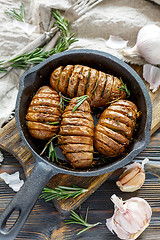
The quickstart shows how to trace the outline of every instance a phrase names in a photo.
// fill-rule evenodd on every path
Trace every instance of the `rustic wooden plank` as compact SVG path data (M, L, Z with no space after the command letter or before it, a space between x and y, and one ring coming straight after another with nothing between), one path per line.
M59 174L58 183L53 177L50 181L48 185L49 187L53 188L57 186L62 186L65 182L65 186L69 186L76 185L86 189L88 189L88 191L83 194L82 194L75 199L74 198L70 198L66 200L63 199L58 201L55 198L54 203L58 211L63 215L67 214L71 209L73 210L78 208L84 201L100 187L108 178L112 173L110 172L111 173L106 173L106 174L94 177L86 177L68 176L63 174Z
M70 218L67 216L63 218L59 216L55 208L51 202L45 203L43 199L38 199L35 206L32 211L24 226L18 235L15 240L69 240L79 240L77 239L86 240L107 240L105 239L113 240L117 240L116 236L109 232L105 225L105 219L111 217L113 212L113 205L110 200L110 196L115 193L120 197L127 199L134 196L142 197L146 199L150 204L152 208L153 213L150 225L143 233L138 239L141 240L159 240L160 232L160 203L160 175L157 174L157 165L154 169L155 173L159 176L149 173L149 168L146 173L146 181L141 189L133 193L123 193L119 190L115 184L116 179L119 174L117 170L100 188L83 203L79 212L84 216L87 208L89 205L89 215L88 221L91 223L102 222L102 225L97 226L97 227L86 232L79 236L76 235L78 231L82 229L82 226L74 225L75 224L66 226L63 220ZM4 209L15 194L3 181L0 181L0 214ZM22 169L16 160L11 155L4 153L5 160L2 166L4 171L12 173L18 169L22 174ZM160 157L160 137L158 142L156 135L152 139L149 149L149 151L156 146L158 154L157 157ZM157 139L157 144L152 144L153 139ZM10 227L15 219L10 219ZM154 152L151 151L150 156L152 157L154 156ZM0 173L2 170L0 167ZM50 234L52 236L50 239Z
M65 200L59 200L61 201L54 200L54 204L60 213L64 214L71 209L76 209L84 201L100 186L107 180L111 173L107 173L101 176L93 177L86 177L88 178L83 177L69 176L70 175L59 174L55 176L49 181L48 185L53 188L59 185L67 185L71 186L73 184L77 185L84 188L89 188L88 192L87 192L80 196L75 200L71 199ZM30 151L24 144L21 139L19 134L15 122L15 118L4 127L0 131L0 147L10 152L14 156L18 159L24 170L27 177L32 170L34 165L34 160L32 155ZM160 103L160 97L159 90L154 94L150 92L150 95L153 107L153 118L152 122L151 133L154 133L160 125L160 109L159 111L160 106L159 101ZM151 157L153 161L156 157L156 149L151 148L151 152L148 150L142 152L139 156L139 160L140 160L147 156L148 152L151 156L154 150L155 155ZM142 78L142 66L131 65L136 71ZM149 84L146 83L147 89Z
M27 177L29 175L34 165L34 161L35 162L31 152L29 150L22 141L19 134L18 130L16 126L15 119L13 119L0 130L0 147L5 150L9 152L17 159L18 159L24 170Z

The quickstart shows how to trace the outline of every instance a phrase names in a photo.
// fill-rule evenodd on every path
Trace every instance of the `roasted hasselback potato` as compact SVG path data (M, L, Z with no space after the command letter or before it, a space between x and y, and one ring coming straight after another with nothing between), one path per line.
M102 154L111 157L115 157L123 153L126 148L129 144L129 140L131 140L135 128L137 116L138 115L136 106L133 102L125 100L120 100L118 101L113 103L107 108L104 111L101 115L97 124L95 128L94 135L94 140L95 148Z
M54 136L57 131L59 130L59 126L61 114L59 107L60 99L59 95L55 90L48 86L42 86L37 92L32 99L32 100L28 109L27 116L26 114L27 125L30 133L33 137L38 139L45 140L49 139Z
M126 93L124 90L122 81L116 77L113 76L86 66L78 65L68 65L65 67L61 66L54 70L50 78L50 83L52 87L56 90L60 91L63 95L72 98L78 96L87 95L90 97L91 107L103 107L107 105L111 101L118 99L126 99Z
M93 158L93 136L94 126L93 119L91 115L91 111L90 106L87 100L86 100L74 111L73 111L78 102L78 98L73 98L70 102L68 106L66 108L62 116L62 119L59 133L58 142L59 146L62 150L67 159L74 168L85 169L83 168L88 168L92 164Z

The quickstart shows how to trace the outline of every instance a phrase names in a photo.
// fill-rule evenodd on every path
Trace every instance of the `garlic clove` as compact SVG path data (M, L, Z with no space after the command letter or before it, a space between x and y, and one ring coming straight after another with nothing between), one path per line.
M127 182L124 184L121 183L121 181L117 181L116 184L120 189L121 191L126 192L133 192L139 189L143 184L145 180L145 173L144 171L142 172L137 173L133 178L132 178Z
M126 192L133 192L139 189L143 184L145 180L145 177L144 164L148 162L150 160L148 159L147 158L142 161L142 164L135 162L134 163L127 166L125 167L127 168L119 178L116 182L116 184L120 189L121 191Z
M122 174L119 178L119 182L122 184L125 184L133 178L140 172L141 168L139 167L134 167L136 168L129 169Z
M111 232L113 233L115 232L120 239L128 240L135 239L148 227L151 218L152 212L150 205L144 199L136 197L131 198L123 202L121 198L120 200L115 194L111 196L111 199L114 204L114 208L115 208L113 216L109 219L106 220L106 225Z
M135 234L130 234L129 238L130 236L130 239L134 239L133 240L138 238L141 234L149 225L149 223L146 223L141 230L140 230Z
M109 219L106 219L106 225L110 231L114 234L114 232L115 232L120 239L125 239L123 240L128 239L129 239L130 233L127 232L123 229L122 228L119 224L116 223L116 220L115 222L113 217ZM114 228L114 231L113 230Z
M140 57L140 53L138 52L137 45L134 46L134 47L126 49L122 49L122 51L121 51L123 56L128 57L132 57L130 58L135 57Z
M151 89L153 93L154 92L159 88L160 84L160 68L153 66L149 64L145 64L143 67L143 77L145 80L146 81L150 84L150 91Z

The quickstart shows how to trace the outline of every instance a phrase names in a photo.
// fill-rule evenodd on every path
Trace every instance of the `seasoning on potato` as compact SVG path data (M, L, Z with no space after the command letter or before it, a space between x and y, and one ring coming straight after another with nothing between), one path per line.
M99 153L109 157L116 157L122 154L129 144L134 132L138 115L137 107L132 101L124 100L130 93L125 83L120 79L114 76L89 67L77 64L75 65L60 66L53 71L50 78L50 86L43 86L37 91L30 104L26 117L28 129L32 137L43 140L51 139L58 132L60 124L60 130L57 136L58 138L58 144L72 167L82 169L88 168L92 165L94 149L98 150ZM93 118L90 111L100 107L103 109L108 106L103 112L100 117L96 127L94 128ZM68 100L66 102L62 102L66 99ZM62 108L64 112L62 113Z
M126 148L129 144L129 140L132 138L136 123L137 113L137 108L135 104L130 101L126 100L120 100L116 102L111 104L110 105L110 106L104 110L100 117L94 132L94 140L95 148L101 153L106 156L113 157L119 156L119 155L123 153Z
M29 131L32 137L43 140L45 140L49 139L54 136L59 129L60 118L61 116L61 112L59 108L60 99L59 95L55 90L48 86L44 86L38 89L38 90L32 99L26 116L27 124Z
M83 103L73 112L74 107L77 105L78 99L79 98L73 98L70 102L69 104L62 115L62 119L59 133L60 137L58 138L58 142L59 146L62 150L67 159L75 169L76 168L82 169L90 167L92 163L93 159L93 138L94 126L93 119L91 115L91 111L90 106L87 100L83 101Z
M91 100L91 107L102 107L107 106L109 102L118 99L125 99L127 94L125 90L123 81L114 76L94 69L86 66L78 65L67 65L66 67L62 66L55 69L52 73L50 79L50 83L53 88L54 89L61 92L64 95L66 95L71 98L78 96L88 95Z

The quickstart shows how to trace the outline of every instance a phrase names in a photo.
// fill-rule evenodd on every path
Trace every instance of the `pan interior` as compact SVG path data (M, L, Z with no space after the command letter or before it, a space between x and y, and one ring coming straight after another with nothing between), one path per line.
M49 85L50 76L53 70L60 66L65 66L68 64L79 64L91 67L96 69L123 79L131 93L130 97L127 99L134 102L137 106L138 110L142 112L138 122L138 127L133 136L133 140L123 155L113 159L109 159L104 163L94 167L89 170L91 171L106 167L112 167L112 165L116 164L116 168L120 167L124 164L124 160L132 151L137 149L137 154L139 153L141 148L143 148L146 141L146 137L145 133L148 119L147 110L147 103L144 92L146 91L145 86L140 86L139 81L141 81L137 74L126 64L119 60L116 61L110 54L109 57L97 53L86 53L78 51L73 53L69 52L71 53L61 55L57 57L50 58L44 63L37 65L33 70L28 72L25 77L21 79L23 87L22 92L19 98L19 108L18 112L20 125L23 132L25 138L33 150L39 155L44 147L45 143L46 142L35 139L31 137L27 128L25 118L28 108L32 98L40 86ZM58 167L64 168L68 168L68 166L60 166ZM126 164L128 161L126 159ZM46 159L46 157L43 158Z

